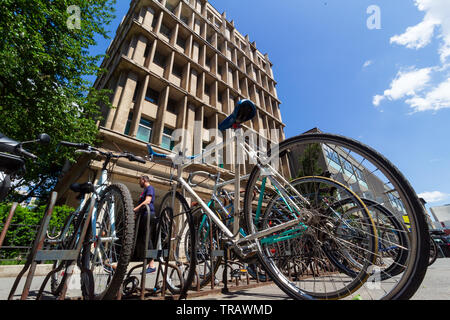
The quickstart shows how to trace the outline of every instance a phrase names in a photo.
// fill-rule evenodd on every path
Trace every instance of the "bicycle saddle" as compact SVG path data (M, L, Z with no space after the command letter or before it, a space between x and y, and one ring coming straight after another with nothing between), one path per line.
M5 134L0 133L0 151L8 152L13 153L15 152L15 147L20 143L16 141L12 139L11 139L4 135Z
M75 183L70 186L70 188L71 190L77 193L84 194L82 195L87 194L95 192L95 188L93 184L89 182L83 184Z
M254 118L256 114L256 107L254 103L247 99L245 99L238 102L232 114L219 124L219 130L224 131L231 128L237 128L241 124L250 120Z

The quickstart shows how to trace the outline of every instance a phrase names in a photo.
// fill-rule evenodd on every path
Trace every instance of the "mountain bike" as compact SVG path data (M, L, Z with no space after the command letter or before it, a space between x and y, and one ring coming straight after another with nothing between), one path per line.
M50 137L46 134L40 134L36 140L20 142L13 140L0 133L0 203L6 198L10 191L11 187L11 182L19 176L20 174L25 172L25 159L37 160L37 156L25 150L23 146L27 144L36 143L48 144L50 141Z
M172 191L166 196L174 206L175 200L186 201L177 188L197 201L213 224L219 228L223 235L226 247L243 259L256 254L273 281L293 299L338 299L351 298L358 295L364 299L408 299L415 293L422 281L426 271L429 254L429 236L423 210L414 190L398 169L379 153L357 141L341 136L323 133L310 133L294 137L264 149L244 137L242 124L252 119L256 113L256 106L249 100L242 100L237 104L233 113L219 125L220 132L231 130L233 139L207 147L201 155L187 156L178 148L178 154L158 154L148 145L150 160L164 159L172 162L177 171L173 179ZM381 194L394 196L404 209L403 215L408 221L407 244L403 247L407 254L400 273L386 281L371 279L377 260L380 256L378 248L379 240L375 222L367 206L362 200L352 182L357 181L355 172L349 173L342 184L335 178L318 177L322 180L311 185L317 190L326 188L330 190L328 197L319 197L320 192L306 192L301 188L297 188L290 183L299 176L316 178L312 154L323 155L330 150L340 154L342 158L355 167L364 168L365 175L379 182ZM234 198L234 217L232 226L228 228L215 213L188 184L182 172L197 159L210 155L230 144L234 144L235 155L244 154L254 166L247 182L242 212L239 197ZM292 277L289 264L306 253L311 260L330 262L324 248L339 250L350 265L355 260L358 266L352 267L355 276L349 276L339 270L322 270L307 277ZM348 198L354 208L349 217L345 218L329 209L332 204ZM282 210L266 211L270 204L267 199L280 199L285 205ZM240 191L240 163L234 160L235 193ZM185 281L188 285L192 282L194 270L187 270ZM240 234L242 216L244 221L246 236ZM190 251L198 251L194 243L190 243ZM324 161L317 157L317 165ZM300 162L301 170L295 168ZM288 264L287 268L279 267ZM255 187L258 191L255 197Z
M46 242L55 245L62 250L72 250L79 245L81 231L85 223L89 223L86 235L82 244L81 251L77 264L81 271L81 287L84 300L101 299L107 300L116 298L126 272L133 248L134 222L133 202L128 188L123 184L111 182L109 174L113 160L124 158L134 162L145 163L145 160L129 152L115 154L111 152L106 152L87 144L70 143L62 141L59 145L75 148L77 153L86 153L93 156L102 158L103 164L100 177L96 183L87 182L82 184L76 183L69 186L72 191L78 193L78 197L81 201L79 207L66 219L63 229L58 235L48 238ZM51 276L51 289L53 294L58 296L62 289L64 284L74 270L69 270L70 262L62 260L55 262ZM87 215L92 209L91 221L86 221Z

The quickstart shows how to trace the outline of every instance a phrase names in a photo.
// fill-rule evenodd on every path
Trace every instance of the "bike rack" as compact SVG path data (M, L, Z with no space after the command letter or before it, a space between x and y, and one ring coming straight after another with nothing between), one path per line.
M17 202L14 202L11 208L7 218L5 222L4 226L0 235L0 250L2 246L8 230L12 220L18 204Z
M29 292L35 273L37 265L39 261L56 261L60 260L70 262L66 269L68 276L63 278L64 281L62 289L58 297L58 300L64 300L68 287L67 285L69 280L72 275L78 257L89 225L94 206L92 205L82 230L77 248L73 250L44 250L43 248L49 224L57 198L57 192L52 192L50 199L45 211L44 216L31 250L26 262L23 268L16 278L8 297L8 300L12 300L16 291L18 285L24 274L29 270L20 300L25 300L29 297ZM42 284L37 295L36 300L40 300L45 287L48 281L53 274L62 270L65 264L61 264L58 268L54 269L48 274Z

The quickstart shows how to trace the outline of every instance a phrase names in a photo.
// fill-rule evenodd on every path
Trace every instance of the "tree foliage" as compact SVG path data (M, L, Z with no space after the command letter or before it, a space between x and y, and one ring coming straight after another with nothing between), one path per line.
M27 171L23 181L25 185L40 185L36 190L45 191L55 183L59 171L67 158L73 160L72 150L58 149L57 145L60 140L90 143L94 143L97 135L97 122L101 117L99 105L109 105L108 90L94 90L88 78L97 76L102 71L98 66L104 55L90 55L89 48L95 44L98 36L108 38L106 27L112 20L115 0L1 0L0 12L0 131L11 138L20 141L35 139L38 134L46 132L52 137L52 144L45 146L31 146L30 151L38 155L40 159L37 163L27 162ZM73 28L73 12L67 9L73 6L79 9L80 17L80 28Z
M16 209L10 226L7 231L3 247L15 247L17 248L3 249L1 253L1 259L17 259L22 261L26 258L24 255L25 251L19 247L30 247L33 243L36 237L36 231L41 223L45 212L46 207L45 205L30 209L19 206ZM53 210L48 230L57 232L63 228L65 220L69 214L73 213L74 209L67 206L55 206ZM7 218L12 205L0 205L0 224L2 230L3 228L3 224Z

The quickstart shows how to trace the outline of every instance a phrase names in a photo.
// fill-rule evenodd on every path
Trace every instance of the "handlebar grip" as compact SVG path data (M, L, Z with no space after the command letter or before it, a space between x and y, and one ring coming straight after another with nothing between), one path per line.
M138 162L142 164L146 164L146 160L140 157L133 155L129 155L129 158L127 158L131 161L133 161Z
M86 149L90 146L88 144L84 143L74 143L70 142L62 141L58 144L65 146L72 147L80 149Z

